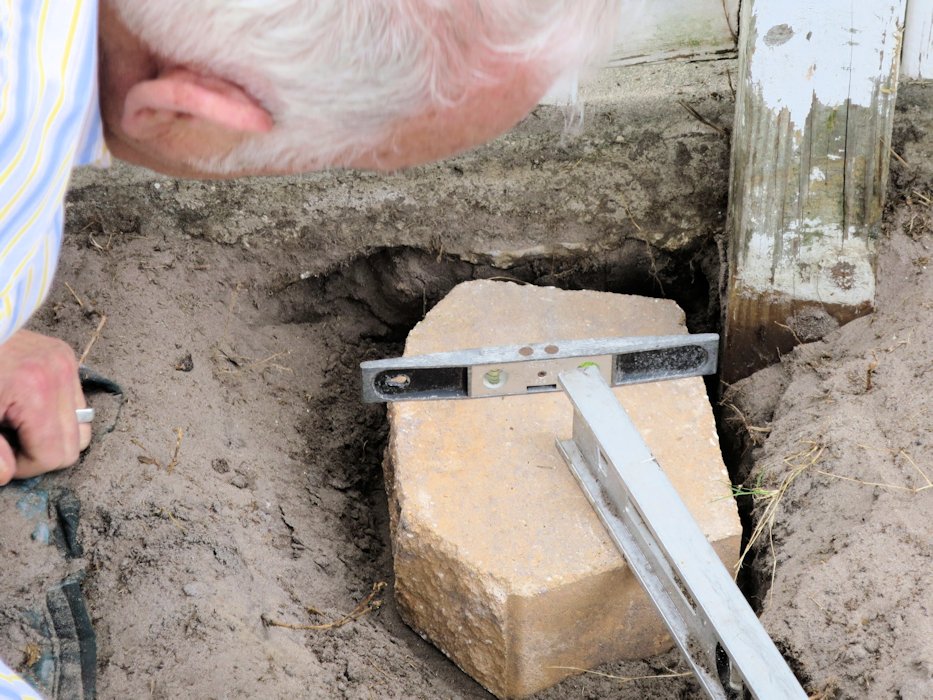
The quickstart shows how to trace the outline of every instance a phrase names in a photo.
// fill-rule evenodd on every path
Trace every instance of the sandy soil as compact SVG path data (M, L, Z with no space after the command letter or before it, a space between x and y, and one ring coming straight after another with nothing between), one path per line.
M752 589L757 589L763 622L809 691L817 698L933 698L933 496L933 447L929 382L933 379L933 266L933 208L928 197L916 192L894 206L881 245L876 313L842 327L819 342L801 345L778 364L737 385L725 398L727 420L740 429L751 427L744 486L755 492L753 522L762 531L754 549Z
M0 529L7 545L0 574L0 653L58 698L83 697L94 683L100 698L255 698L487 698L487 693L402 623L393 604L387 511L380 469L386 429L384 409L359 403L358 362L400 353L405 329L456 282L477 272L473 268L426 255L386 254L324 278L301 280L310 251L224 245L167 231L163 238L84 231L69 231L55 290L32 327L64 338L82 353L105 315L107 319L87 358L87 365L123 385L125 402L103 392L90 399L99 411L94 442L77 468L0 490ZM591 675L565 682L540 697L679 697L693 695L693 680L683 677L631 682ZM78 651L95 645L51 623L53 594L77 575L96 636L96 678L81 677ZM683 670L675 653L652 661L601 669L620 676L651 676ZM81 551L67 548L72 533L61 512L76 496L81 508L75 539ZM379 590L357 619L327 628L370 597L375 585ZM271 626L269 622L325 626L314 631ZM32 536L50 527L50 545Z
M407 326L456 282L477 273L477 269L430 256L385 252L376 265L359 262L324 278L301 279L314 250L255 245L250 251L166 230L162 236L126 234L70 229L55 290L32 326L66 339L81 354L106 316L86 363L124 386L124 401L102 392L91 399L100 412L95 440L78 468L0 490L0 525L5 547L0 572L0 655L45 685L50 697L124 698L288 698L487 698L486 692L402 624L393 605L386 505L380 467L385 434L384 410L358 402L357 365L361 360L397 354ZM922 490L933 470L925 373L930 369L929 312L933 299L929 211L916 202L897 207L884 247L878 313L798 351L730 397L760 443L745 456L749 483L773 491L794 475L780 499L758 498L756 514L777 501L774 524L753 562L766 622L810 690L824 697L931 697L930 506L933 490ZM539 698L693 698L699 692L675 653L643 663L612 665L562 683ZM97 645L82 631L80 600L61 610L61 582L79 580ZM275 626L274 622L322 627L306 630ZM617 677L668 676L632 682Z

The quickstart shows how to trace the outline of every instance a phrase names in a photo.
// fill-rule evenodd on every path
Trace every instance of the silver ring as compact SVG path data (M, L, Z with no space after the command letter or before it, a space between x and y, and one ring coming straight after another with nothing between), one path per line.
M94 408L84 408L75 410L77 422L80 424L85 424L93 422L95 416L95 412Z

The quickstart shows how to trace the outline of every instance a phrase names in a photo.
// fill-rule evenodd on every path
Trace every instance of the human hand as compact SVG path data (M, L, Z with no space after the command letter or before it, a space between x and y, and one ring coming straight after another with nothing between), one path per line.
M0 435L0 486L15 478L26 478L72 465L78 460L80 453L90 443L91 429L89 425L76 423L75 409L87 407L78 376L78 364L73 350L62 341L21 329L0 346L0 423L16 433L16 452L7 439Z

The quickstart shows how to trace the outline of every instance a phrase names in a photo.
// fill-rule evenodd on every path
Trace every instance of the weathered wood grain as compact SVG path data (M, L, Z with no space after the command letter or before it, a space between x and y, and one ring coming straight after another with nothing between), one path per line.
M902 75L907 78L916 79L933 79L933 0L909 0L907 8L902 59Z
M906 0L860 3L843 0L826 0L818 5L802 1L746 0L743 5L728 224L730 240L725 316L724 380L733 381L771 362L797 343L817 338L836 325L868 312L873 304L875 248L883 211Z

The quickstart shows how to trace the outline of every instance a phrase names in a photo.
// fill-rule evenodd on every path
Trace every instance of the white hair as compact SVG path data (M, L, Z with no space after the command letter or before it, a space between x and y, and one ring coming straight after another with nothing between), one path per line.
M503 62L524 63L550 80L585 67L611 47L623 0L110 0L126 25L160 58L200 69L241 85L275 117L275 130L249 139L237 150L205 166L218 173L276 165L305 167L344 163L385 143L395 124L435 107L455 107L467 87L495 83Z

